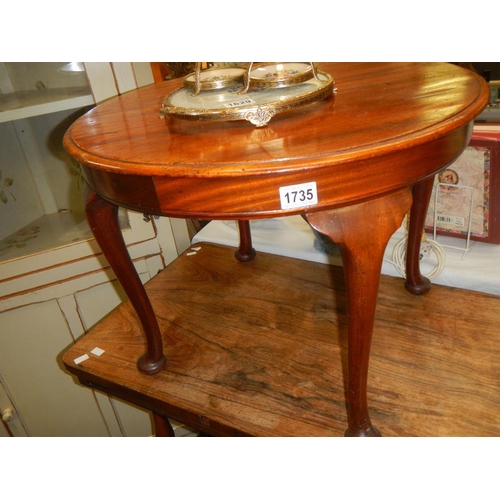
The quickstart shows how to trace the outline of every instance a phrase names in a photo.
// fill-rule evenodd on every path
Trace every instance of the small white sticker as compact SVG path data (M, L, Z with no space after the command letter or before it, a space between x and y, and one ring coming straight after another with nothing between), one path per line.
M310 182L308 183L279 187L281 206L282 209L287 209L310 206L318 203L316 182Z
M437 215L436 219L438 223L448 224L456 226L463 227L465 226L465 219L464 217L448 215Z
M97 356L101 356L105 351L102 349L98 347L95 347L94 349L90 351L93 354Z
M90 358L89 357L87 354L85 354L81 356L75 359L74 358L74 363L77 364L78 364Z
M250 98L242 98L242 99L228 103L223 104L227 108L231 108L255 104L254 100Z
M190 252L186 253L186 256L189 256L196 255L197 252Z

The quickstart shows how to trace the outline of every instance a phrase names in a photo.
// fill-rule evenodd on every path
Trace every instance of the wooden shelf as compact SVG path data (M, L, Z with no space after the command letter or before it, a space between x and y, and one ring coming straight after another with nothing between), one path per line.
M167 366L154 377L138 373L136 360L145 350L141 326L129 302L120 306L66 352L62 358L68 369L84 383L213 435L293 436L341 436L346 429L347 309L343 268L261 253L252 262L240 263L234 257L234 248L200 242L197 254L185 253L145 285L162 330ZM498 341L500 306L499 297L435 285L427 295L416 297L406 292L401 278L382 276L372 347L368 401L375 424L385 436L500 436L500 396L497 382L500 375L500 351ZM77 365L74 360L87 353L90 358ZM96 346L105 353L98 357L90 353Z
M94 104L94 100L90 92L88 87L74 87L70 88L44 89L29 91L21 91L4 94L0 94L0 123L35 116L82 107Z

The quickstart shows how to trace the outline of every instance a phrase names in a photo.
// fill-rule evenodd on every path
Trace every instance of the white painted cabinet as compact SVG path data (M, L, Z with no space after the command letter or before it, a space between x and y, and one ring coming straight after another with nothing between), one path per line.
M150 415L144 411L79 385L63 368L60 357L63 351L124 299L124 294L91 234L83 213L81 197L82 180L78 168L62 149L62 136L72 121L94 103L153 81L149 63L86 63L87 75L59 75L57 63L0 63L0 401L4 422L0 427L0 436L147 436L151 434ZM164 218L150 220L142 214L120 210L124 238L141 279L146 282L190 244L185 223Z

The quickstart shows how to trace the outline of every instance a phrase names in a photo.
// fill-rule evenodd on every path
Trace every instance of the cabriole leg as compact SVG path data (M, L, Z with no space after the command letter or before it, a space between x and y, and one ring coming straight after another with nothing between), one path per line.
M391 236L400 226L411 205L411 191L407 189L388 196L355 205L329 211L306 214L306 220L315 230L328 237L339 247L343 262L346 285L348 309L348 427L345 436L380 436L379 431L372 425L369 415L367 401L367 382L370 351L383 255L387 244Z
M175 437L174 431L168 419L153 412L153 423L154 425L155 437Z
M239 236L239 247L235 252L235 256L238 261L242 262L246 262L250 261L255 257L256 253L252 245L251 230L250 225L248 220L238 220Z
M118 221L118 207L107 202L86 186L84 198L86 216L93 234L103 253L137 313L142 325L146 339L147 347L146 353L139 358L137 364L140 371L147 374L154 374L160 371L166 363L166 359L163 353L162 339L157 320L146 292L127 250Z
M406 276L405 287L411 294L420 295L427 293L431 287L431 281L420 273L420 249L425 220L434 183L434 177L431 177L413 186L412 190L413 194L413 202L410 213L410 218L408 232L406 262Z

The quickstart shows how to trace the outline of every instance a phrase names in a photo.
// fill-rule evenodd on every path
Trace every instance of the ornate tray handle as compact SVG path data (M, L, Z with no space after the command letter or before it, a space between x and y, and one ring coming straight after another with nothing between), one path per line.
M261 127L266 125L271 119L273 117L276 115L276 111L272 108L268 106L261 106L256 109L249 111L244 115L244 119L248 121L257 127Z

